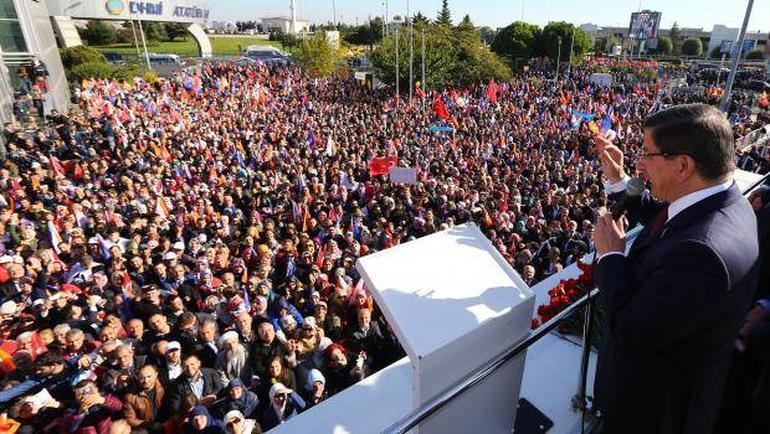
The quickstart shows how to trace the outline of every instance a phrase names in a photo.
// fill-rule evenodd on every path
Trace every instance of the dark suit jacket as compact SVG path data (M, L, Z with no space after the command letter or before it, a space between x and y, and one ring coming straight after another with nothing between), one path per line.
M680 433L707 434L711 432L718 412L730 355L741 323L750 304L758 279L758 251L756 219L748 202L735 184L730 189L707 198L687 208L667 222L660 236L651 238L649 224L634 242L627 257L615 254L604 258L597 265L596 281L607 317L604 344L598 361L595 386L596 404L605 416L605 433ZM630 209L631 219L648 225L664 204L657 203L645 194Z
M178 412L181 406L182 401L186 395L193 393L189 380L184 373L171 383L170 406L173 411ZM199 368L204 382L202 396L216 395L223 389L223 385L220 374L216 370L203 367Z

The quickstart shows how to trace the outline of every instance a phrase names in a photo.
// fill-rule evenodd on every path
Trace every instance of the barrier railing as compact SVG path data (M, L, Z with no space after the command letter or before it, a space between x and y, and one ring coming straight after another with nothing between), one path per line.
M413 428L461 395L488 377L507 362L520 355L546 335L552 331L568 318L583 308L587 309L584 318L581 364L578 382L578 390L573 400L573 409L580 411L585 415L588 410L586 392L589 363L590 347L589 340L591 335L590 331L593 321L593 313L592 304L594 296L598 293L599 289L595 288L587 294L543 324L518 343L504 350L475 372L463 378L420 407L382 431L387 434L402 434ZM743 191L744 196L748 194L770 179L770 174L766 174ZM630 231L627 235L627 243L632 242L641 231L640 226Z

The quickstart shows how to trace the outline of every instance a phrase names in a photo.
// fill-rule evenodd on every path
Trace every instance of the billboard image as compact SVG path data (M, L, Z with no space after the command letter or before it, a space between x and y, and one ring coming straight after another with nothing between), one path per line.
M660 24L661 12L648 11L644 11L632 13L629 30L629 35L632 39L649 40L657 37L659 25Z

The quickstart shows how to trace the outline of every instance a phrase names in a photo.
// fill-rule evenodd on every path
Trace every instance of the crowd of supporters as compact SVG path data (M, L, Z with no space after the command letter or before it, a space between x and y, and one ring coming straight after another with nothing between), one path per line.
M460 224L475 222L529 285L570 265L591 249L594 210L607 203L593 154L589 119L575 119L583 112L625 148L631 167L642 140L640 122L654 109L695 99L718 103L715 95L674 93L654 85L620 80L608 88L590 84L591 64L573 69L569 78L553 82L551 66L534 64L510 82L446 91L436 95L449 118L438 118L434 96L399 102L386 91L370 91L345 77L314 78L291 66L228 63L207 63L155 83L96 80L82 83L74 92L76 107L69 116L53 112L48 127L28 132L6 123L0 165L0 402L26 432L99 432L258 432L268 430L405 355L353 266L358 257ZM396 184L373 170L372 161L387 159L418 171L416 184ZM748 111L737 101L732 119L738 132L751 126Z

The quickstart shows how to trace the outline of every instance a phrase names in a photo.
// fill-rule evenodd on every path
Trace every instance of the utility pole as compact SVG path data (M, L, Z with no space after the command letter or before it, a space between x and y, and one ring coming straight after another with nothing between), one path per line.
M152 68L149 57L148 53L147 48L145 37L143 30L142 21L138 20L140 32L141 37L144 50L145 58L147 65L148 69L152 70Z
M556 72L555 81L558 81L559 75L560 63L561 43L561 37L558 37L558 48L557 61Z
M427 92L426 80L425 67L425 30L423 26L421 33L421 47L422 55L421 70L422 74L421 85L423 93ZM425 106L425 98L422 98L422 109L424 112Z
M396 95L397 107L399 102L400 94L400 68L399 61L400 63L399 54L399 41L400 37L399 32L399 26L396 26L395 30L396 46L396 78L395 82L396 86Z
M573 54L574 42L575 28L573 27L572 35L571 38L570 51L568 59L567 78L568 81L570 79L571 67L571 62Z
M740 58L746 31L750 17L753 5L753 0L749 0L741 29L739 35L737 43L732 48L732 67L726 83L720 107L723 112L727 113L730 103L730 99L737 69Z
M414 58L413 47L413 22L412 18L410 14L410 10L409 6L410 4L409 0L407 0L407 18L409 21L409 104L411 104L413 96L413 62Z

